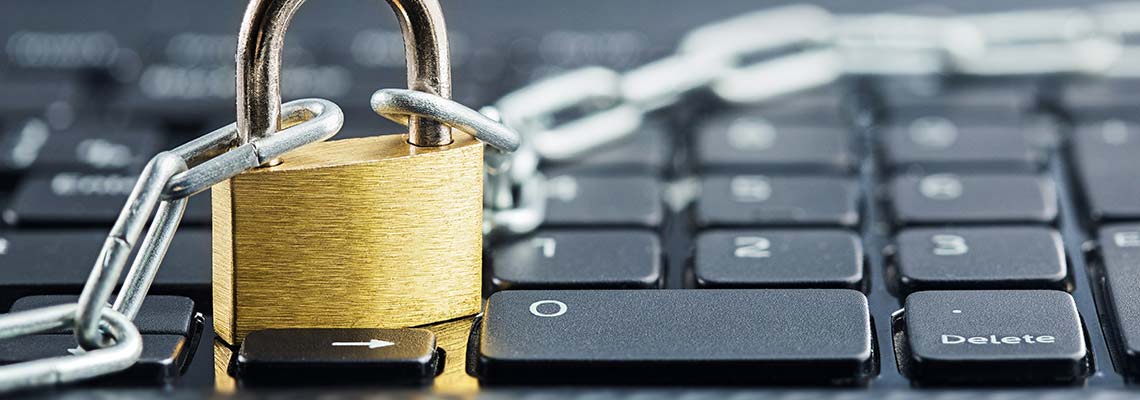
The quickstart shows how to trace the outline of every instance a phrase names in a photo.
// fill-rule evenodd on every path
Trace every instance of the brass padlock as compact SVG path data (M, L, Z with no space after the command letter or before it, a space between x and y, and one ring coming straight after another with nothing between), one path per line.
M450 75L446 34L441 10L436 0L388 0L399 16L408 58L410 90L385 89L372 96L373 108L383 116L408 124L409 135L390 135L317 143L287 154L276 163L238 176L213 188L213 301L215 329L219 337L234 346L253 330L288 327L367 327L390 328L417 326L470 316L480 311L481 285L483 144L472 135L508 152L517 146L518 134L450 100ZM238 54L238 129L254 138L277 132L280 102L279 73L284 34L292 15L304 0L251 0L240 31ZM451 126L466 133L451 136Z

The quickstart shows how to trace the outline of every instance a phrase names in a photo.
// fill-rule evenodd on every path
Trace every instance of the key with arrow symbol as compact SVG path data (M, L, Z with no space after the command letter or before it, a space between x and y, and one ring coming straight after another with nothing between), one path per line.
M335 347L346 347L350 346L367 347L371 349L377 348L381 348L391 346L397 343L381 340L376 339L372 339L364 342L333 342L331 345Z
M244 387L327 384L350 385L428 385L443 367L442 355L437 349L436 338L432 332L422 329L369 329L307 328L303 329L269 329L250 333L241 345L237 361L237 378Z

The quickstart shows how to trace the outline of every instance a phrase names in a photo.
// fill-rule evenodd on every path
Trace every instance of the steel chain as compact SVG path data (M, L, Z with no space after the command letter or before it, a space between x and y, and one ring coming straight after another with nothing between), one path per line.
M139 310L178 226L189 197L240 173L257 167L303 145L324 140L334 135L343 126L343 112L329 100L305 99L283 104L283 126L289 126L275 135L240 145L236 123L217 130L169 151L161 152L149 161L135 185L102 248L77 304L68 304L0 315L0 340L62 328L72 328L82 349L73 349L73 355L31 361L0 367L0 392L71 382L126 369L136 362L142 351L141 337L132 320ZM149 220L150 226L113 305L107 303L123 269Z
M485 233L524 234L536 228L545 217L546 183L538 168L542 161L570 162L597 148L620 141L636 132L649 113L674 105L696 90L708 90L729 104L757 103L828 84L847 74L996 75L1079 74L1134 76L1140 72L1120 63L1123 54L1136 51L1125 45L1124 37L1140 34L1140 3L1117 3L1083 8L1064 8L977 15L935 16L896 13L836 16L816 6L794 5L755 12L698 28L684 37L676 53L621 74L603 67L587 67L548 78L509 94L480 113L523 134L522 144L493 138L511 138L513 133L449 102L409 97L390 90L376 95L399 96L400 102L373 102L379 113L401 122L408 114L446 112L462 118L461 131L488 131L487 171ZM332 137L344 123L338 106L326 100L306 99L283 104L286 128L277 134L238 146L238 129L234 123L153 158L145 168L106 241L77 303L0 315L0 340L62 328L73 328L83 350L74 349L75 354L0 367L0 392L75 381L127 369L142 354L141 336L131 321L140 307L180 221L188 197L300 146ZM152 221L114 304L107 302L127 261L148 221ZM579 117L562 123L555 116L566 111L579 111Z
M1140 76L1140 63L1127 64L1140 47L1128 47L1125 38L1140 35L1140 2L1119 2L1081 8L1073 7L962 15L932 15L897 13L837 15L813 5L792 5L753 12L696 28L683 37L675 53L623 73L597 66L584 67L546 78L508 94L487 109L523 135L523 146L506 161L514 170L489 175L486 208L504 234L522 234L534 229L542 222L545 205L543 179L537 168L543 162L572 162L593 150L619 141L636 133L649 113L681 102L690 93L705 89L727 104L756 104L826 85L846 75L995 76L1057 74ZM556 117L569 111L578 111L578 118L563 122Z

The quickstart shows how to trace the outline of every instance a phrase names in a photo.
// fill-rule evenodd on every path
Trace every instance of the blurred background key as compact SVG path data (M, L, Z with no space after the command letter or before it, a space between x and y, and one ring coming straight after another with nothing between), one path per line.
M3 213L3 221L10 226L33 227L55 226L60 227L81 227L104 226L109 228L118 216L137 178L136 174L106 173L68 172L49 174L35 174L21 181ZM183 220L183 225L204 225L210 222L210 205L208 195L199 195L189 200Z

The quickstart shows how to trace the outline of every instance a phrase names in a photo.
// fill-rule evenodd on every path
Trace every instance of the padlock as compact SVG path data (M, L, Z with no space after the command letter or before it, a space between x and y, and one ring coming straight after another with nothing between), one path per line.
M400 19L408 60L410 90L383 89L373 96L373 108L386 117L408 123L408 135L387 135L317 143L287 154L273 164L244 174L213 187L213 306L216 335L235 346L251 331L270 328L343 327L401 328L452 320L477 314L481 305L481 280L483 143L466 133L451 134L451 127L478 136L488 125L499 132L478 138L508 151L518 144L516 133L450 100L450 75L446 34L442 12L436 0L388 0ZM278 131L280 53L289 19L304 0L252 0L246 11L238 44L238 127L254 139ZM507 133L514 135L506 146L501 143Z

